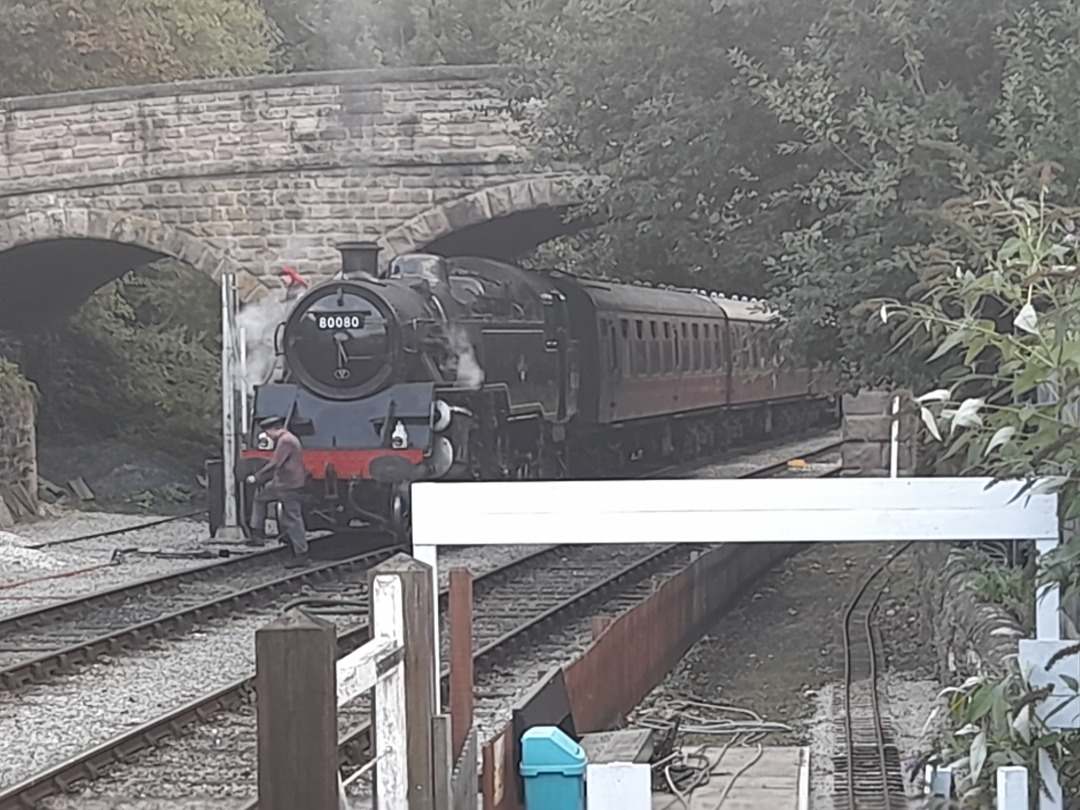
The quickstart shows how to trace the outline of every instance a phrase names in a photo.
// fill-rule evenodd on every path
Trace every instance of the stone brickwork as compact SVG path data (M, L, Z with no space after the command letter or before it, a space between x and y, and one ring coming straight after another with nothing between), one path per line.
M842 437L844 444L842 450L843 476L888 477L890 472L892 405L894 397L900 395L902 403L910 401L910 392L889 392L861 390L857 395L844 395L842 402ZM900 414L898 475L906 477L914 475L917 461L917 418L910 408L902 405Z
M0 252L27 243L66 237L84 237L124 242L183 259L216 278L226 268L261 277L288 263L315 279L338 270L337 242L376 238L393 254L419 248L450 232L508 214L576 202L579 174L571 170L534 171L517 125L508 113L499 87L500 71L487 65L271 76L82 92L0 100Z
M32 393L6 387L0 387L0 529L11 527L15 517L36 514L38 506L37 501L38 480L35 436L36 404Z

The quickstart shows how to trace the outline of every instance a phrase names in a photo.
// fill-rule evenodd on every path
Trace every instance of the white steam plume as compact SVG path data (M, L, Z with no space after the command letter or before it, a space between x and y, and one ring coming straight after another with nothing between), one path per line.
M484 381L484 373L478 361L471 341L465 330L458 326L450 326L447 330L449 341L449 346L453 356L450 363L451 370L455 376L455 385L461 386L471 390L478 390Z
M289 300L282 300L276 296L268 295L258 301L244 307L237 316L237 327L245 329L246 365L245 384L250 392L256 386L268 382L276 362L274 339L275 332L280 324L285 320L295 301Z

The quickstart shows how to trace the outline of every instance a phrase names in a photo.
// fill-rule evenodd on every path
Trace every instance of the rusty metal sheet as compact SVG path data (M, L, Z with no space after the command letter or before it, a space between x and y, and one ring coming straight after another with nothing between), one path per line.
M455 766L451 779L451 809L456 810L476 810L476 804L479 787L477 779L478 753L478 733L474 726L469 730L462 753Z

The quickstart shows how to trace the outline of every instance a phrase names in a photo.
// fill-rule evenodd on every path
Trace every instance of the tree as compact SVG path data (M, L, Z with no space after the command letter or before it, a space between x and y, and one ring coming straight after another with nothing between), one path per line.
M1068 162L1074 137L1066 76L1040 85L1035 78L1044 57L1073 62L1078 0L1052 0L1033 7L1028 0L810 0L796 4L771 0L684 0L661 4L652 0L570 0L543 19L545 27L522 18L529 31L513 38L504 53L522 67L515 84L520 98L541 97L531 127L547 139L549 156L571 159L610 179L596 188L587 208L603 225L576 244L581 262L624 275L650 275L747 293L769 292L789 318L790 332L810 358L838 362L859 382L911 381L921 370L902 355L888 353L888 338L853 313L859 303L876 296L904 297L916 278L916 249L932 237L927 214L953 193L949 149L967 152L990 165L1002 166L1000 136L1007 125L1042 158ZM1038 105L1050 104L1062 127L1050 126ZM1026 107L1010 124L1000 117L1010 106ZM1039 38L1061 44L1045 57Z
M27 0L17 0L0 15L0 96L257 73L267 69L279 34L256 0Z
M495 0L318 0L300 4L292 0L263 0L264 6L284 34L284 61L293 70L318 70L410 65L484 63L494 61L498 54L498 35L507 6Z

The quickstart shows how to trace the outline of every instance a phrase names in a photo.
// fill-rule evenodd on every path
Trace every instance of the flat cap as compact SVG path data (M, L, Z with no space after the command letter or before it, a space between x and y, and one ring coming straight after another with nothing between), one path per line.
M264 430L282 426L285 424L285 418L281 416L272 416L264 419L259 422L259 427Z

